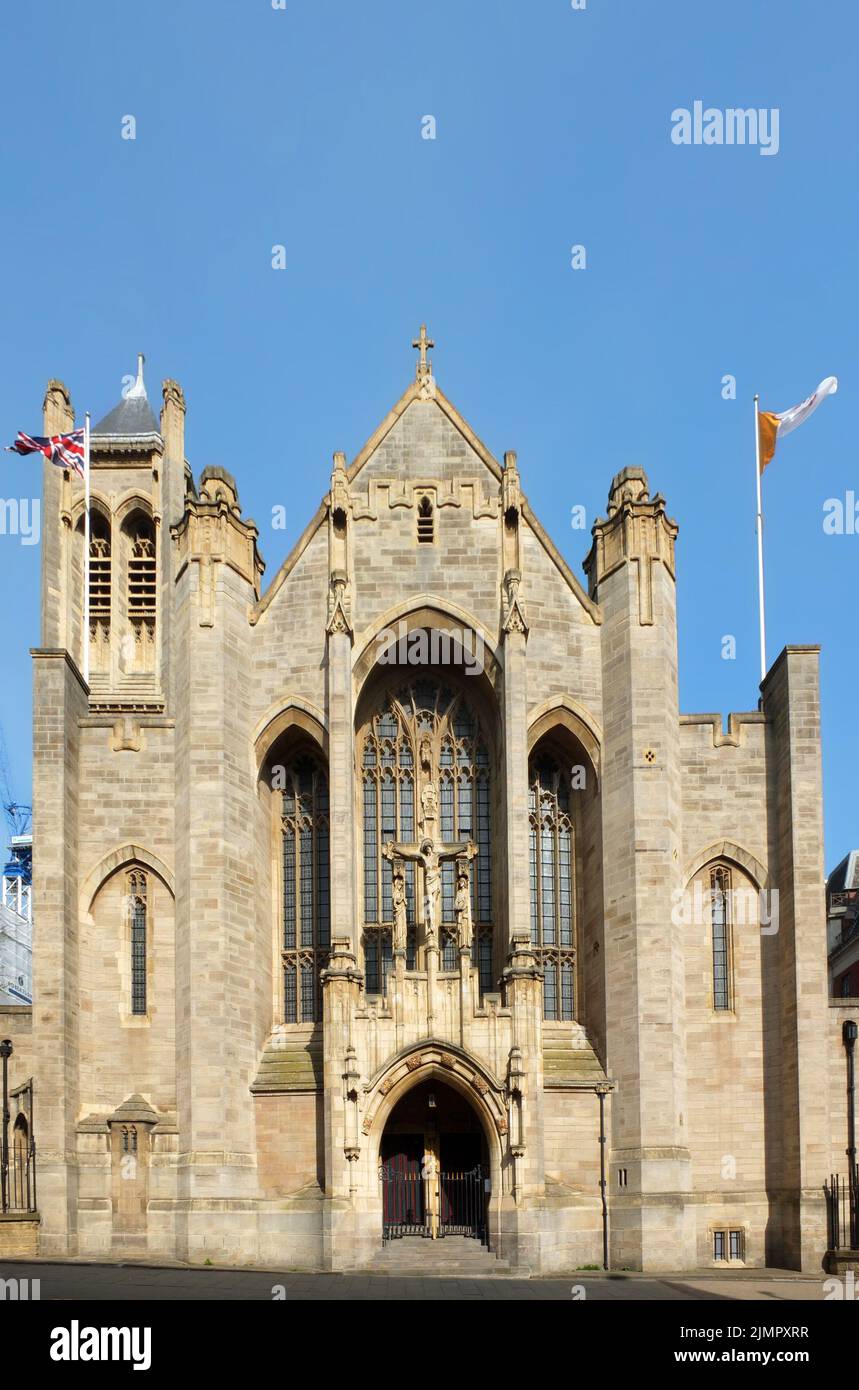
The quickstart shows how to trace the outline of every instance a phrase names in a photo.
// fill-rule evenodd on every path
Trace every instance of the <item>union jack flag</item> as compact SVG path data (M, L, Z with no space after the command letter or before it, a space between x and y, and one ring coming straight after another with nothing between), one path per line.
M6 447L6 451L13 451L23 455L39 452L49 461L60 467L71 469L82 477L84 476L84 430L80 429L64 434L60 434L48 437L30 436L20 430L14 443Z

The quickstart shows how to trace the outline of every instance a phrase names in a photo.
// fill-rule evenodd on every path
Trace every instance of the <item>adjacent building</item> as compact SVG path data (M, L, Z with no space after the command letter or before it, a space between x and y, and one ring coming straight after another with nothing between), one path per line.
M827 933L829 964L830 992L836 998L859 998L859 851L855 850L849 853L830 874L826 886L827 916Z
M9 848L9 857L3 870L0 892L0 1005L29 1005L32 1001L32 936L33 930L31 876L32 872L32 834L25 833L12 836Z

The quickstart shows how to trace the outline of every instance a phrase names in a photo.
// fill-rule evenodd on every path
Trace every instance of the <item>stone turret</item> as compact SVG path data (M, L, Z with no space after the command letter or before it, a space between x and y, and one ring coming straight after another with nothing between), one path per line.
M199 572L195 590L200 626L211 626L215 619L215 600L216 566L225 564L251 587L250 601L259 597L259 587L264 564L257 550L258 529L252 519L242 519L237 486L231 474L220 467L208 467L202 472L198 496L186 498L184 517L171 528L175 544L175 568L177 581L189 564L197 565Z
M68 648L68 606L71 506L71 483L67 472L46 461L43 465L43 532L41 558L41 648L46 649ZM43 403L43 433L48 436L69 431L74 428L74 411L69 390L62 381L52 379L48 382Z
M686 1116L686 1064L682 928L672 923L673 894L682 886L680 856L682 843L674 544L678 527L666 517L664 498L651 494L644 470L630 466L611 481L607 518L594 523L593 546L585 563L591 594L601 605L604 724L602 804L603 843L612 847L604 866L606 996L612 1000L606 1029L607 1071L619 1087L612 1106L612 1157L628 1171L628 1188L613 1200L612 1261L628 1267L673 1268L692 1260L692 1225L684 1199L691 1183ZM665 1218L657 1224L642 1214L642 1196L659 1193Z

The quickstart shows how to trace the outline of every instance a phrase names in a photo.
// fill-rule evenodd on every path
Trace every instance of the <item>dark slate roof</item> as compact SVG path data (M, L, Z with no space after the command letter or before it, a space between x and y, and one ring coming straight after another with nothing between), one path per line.
M114 435L127 436L146 435L159 432L158 424L147 398L143 397L134 399L126 398L111 410L91 431L94 436Z
M829 892L841 892L859 889L859 851L853 850L845 857L830 874L826 885Z
M101 420L93 428L91 437L130 438L144 436L159 435L159 425L148 401L143 380L143 354L138 357L138 374L134 385L122 400Z

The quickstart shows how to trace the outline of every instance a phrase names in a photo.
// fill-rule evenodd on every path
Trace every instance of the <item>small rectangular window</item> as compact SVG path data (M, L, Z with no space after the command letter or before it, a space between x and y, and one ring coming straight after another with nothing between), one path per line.
M297 1011L296 978L294 964L290 963L286 966L284 974L284 1017L286 1023L297 1023Z
M301 990L301 1016L302 1022L315 1021L315 975L313 963L309 961L302 961L300 970Z
M725 1252L725 1231L716 1231L713 1233L714 1245L714 1261L724 1261L726 1257Z
M556 1020L558 1016L557 983L557 967L553 961L547 961L544 965L544 980L543 995L544 1017L549 1020Z
M744 1261L744 1245L743 1232L740 1230L731 1230L729 1234L729 1238L730 1260Z
M429 497L423 497L418 505L417 518L417 539L419 544L432 544L434 540L434 515L432 503Z
M492 991L493 985L492 954L492 933L482 932L477 939L477 958L479 978L479 986L481 994ZM471 951L474 957L474 944Z

